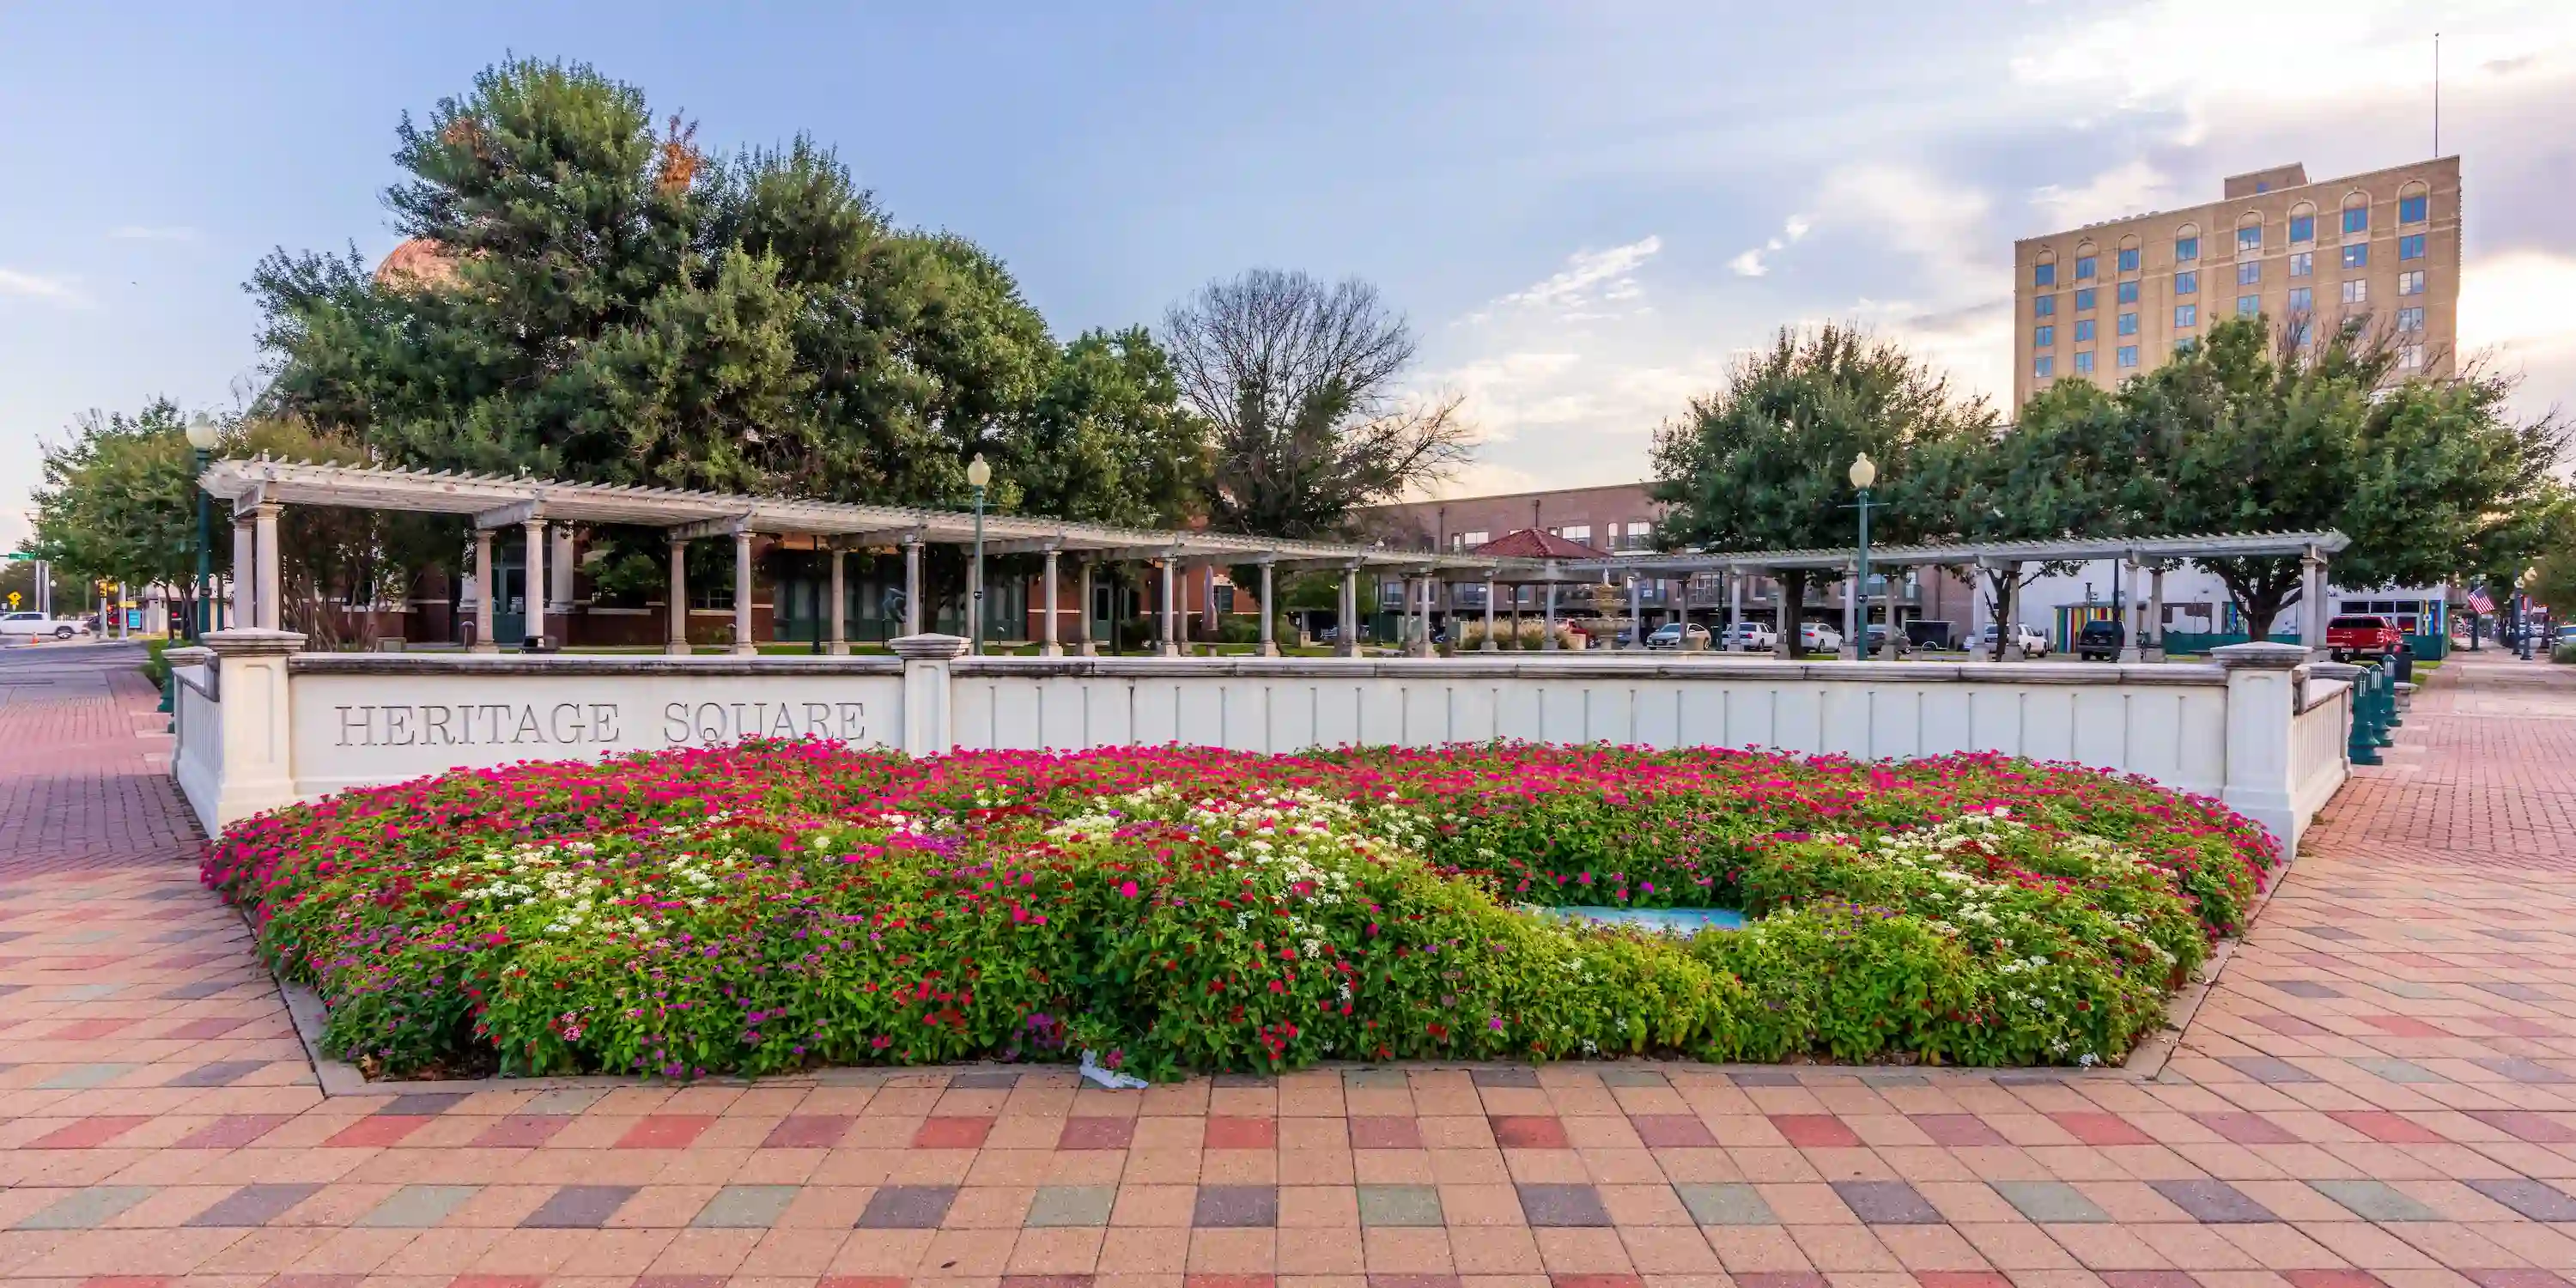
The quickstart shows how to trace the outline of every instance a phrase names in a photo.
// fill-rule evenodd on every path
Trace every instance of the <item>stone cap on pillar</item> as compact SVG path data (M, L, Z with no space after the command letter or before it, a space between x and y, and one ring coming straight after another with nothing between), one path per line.
M162 656L167 664L174 667L196 665L204 663L212 656L212 650L202 646L186 645L166 648Z
M201 637L203 647L218 656L281 656L303 651L308 638L303 632L244 628L205 632Z
M961 637L937 633L925 633L894 638L888 642L888 648L904 660L942 661L954 659L965 654L970 643Z
M2224 668L2290 669L2306 663L2312 654L2305 646L2267 641L2254 641L2220 646L2211 650L2211 658Z

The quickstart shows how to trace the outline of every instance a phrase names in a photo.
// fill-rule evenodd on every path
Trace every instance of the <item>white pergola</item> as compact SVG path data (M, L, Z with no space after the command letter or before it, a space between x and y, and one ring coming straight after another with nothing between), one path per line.
M1141 530L1049 519L634 486L596 485L535 478L295 462L263 458L215 461L201 475L200 486L233 505L235 568L257 571L234 578L234 618L274 630L278 624L279 589L277 515L288 504L469 516L475 525L476 649L493 651L493 533L517 525L527 533L528 636L541 636L548 602L567 612L572 598L569 524L661 528L670 544L670 604L686 604L685 548L692 540L730 538L734 547L735 652L752 653L751 539L756 535L810 537L829 552L832 603L843 604L843 555L850 550L901 549L906 564L905 634L921 631L922 549L929 544L970 545L980 536L985 553L1044 555L1044 653L1059 655L1057 588L1060 557L1079 562L1079 603L1089 604L1092 571L1100 562L1147 561L1161 568L1164 650L1178 652L1177 571L1191 565L1259 565L1262 652L1276 653L1271 612L1274 570L1340 572L1342 622L1358 618L1357 574L1365 568L1397 573L1421 589L1406 596L1408 615L1419 605L1427 628L1431 587L1440 573L1480 574L1486 579L1562 580L1575 576L1551 562L1245 536L1196 530ZM684 611L673 608L666 652L687 654ZM831 652L847 652L845 615L837 609L828 615ZM1076 614L1078 647L1091 653L1087 611ZM1338 651L1356 654L1355 632L1344 629ZM1417 650L1428 652L1428 629L1414 639ZM547 577L550 526L554 543L551 582Z

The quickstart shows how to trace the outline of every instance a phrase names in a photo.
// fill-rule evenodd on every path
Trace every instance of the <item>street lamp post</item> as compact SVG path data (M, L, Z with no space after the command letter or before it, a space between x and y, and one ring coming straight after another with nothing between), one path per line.
M974 560L970 592L971 636L971 651L979 656L982 652L984 631L984 546L983 523L988 488L992 470L982 454L977 453L966 468L966 477L974 492Z
M1877 475L1877 468L1864 451L1857 454L1848 471L1848 477L1856 492L1856 506L1858 513L1858 544L1854 592L1859 605L1857 632L1860 639L1849 642L1855 649L1853 657L1865 659L1871 655L1867 634L1869 597L1866 583L1870 574L1869 553L1870 515L1872 504L1871 489ZM1892 635L1894 624L1891 619L1889 626Z
M208 495L202 486L194 488L196 506L195 577L192 589L191 636L200 638L211 626L210 524ZM190 447L197 478L201 479L210 462L212 450L219 440L219 429L211 418L201 412L191 418L184 431Z
M2517 613L2518 657L2522 660L2532 660L2535 655L2533 638L2534 626L2532 607L2532 591L2538 579L2537 568L2526 568L2519 580L2520 591L2517 597Z

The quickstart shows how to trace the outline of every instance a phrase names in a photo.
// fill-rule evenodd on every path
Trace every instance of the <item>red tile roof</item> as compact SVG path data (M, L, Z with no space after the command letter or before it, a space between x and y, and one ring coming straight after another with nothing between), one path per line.
M1475 547L1470 553L1487 556L1573 560L1587 560L1607 557L1607 552L1537 529L1520 529Z

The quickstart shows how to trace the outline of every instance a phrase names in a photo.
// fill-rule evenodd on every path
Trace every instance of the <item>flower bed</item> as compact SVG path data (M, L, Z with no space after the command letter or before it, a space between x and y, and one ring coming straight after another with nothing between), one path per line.
M527 764L354 792L239 823L207 848L205 881L249 913L264 953L328 1003L327 1045L375 1074L624 1071L683 1077L846 1064L1065 1059L1089 1049L1132 1071L1277 1070L1329 1059L1545 1059L1646 1052L1708 1059L2088 1064L2122 1057L2219 935L2234 931L2278 855L2267 835L2214 802L2087 770L1969 754L1890 764L1727 751L1475 746L1263 757L1181 748L959 755L923 761L820 743L757 743L588 763ZM1742 908L1748 927L1674 938L1539 917L1514 904Z

